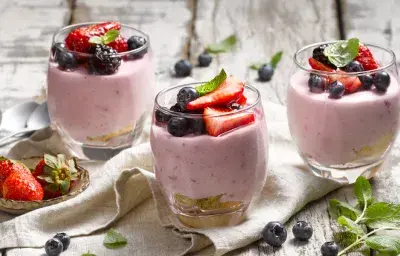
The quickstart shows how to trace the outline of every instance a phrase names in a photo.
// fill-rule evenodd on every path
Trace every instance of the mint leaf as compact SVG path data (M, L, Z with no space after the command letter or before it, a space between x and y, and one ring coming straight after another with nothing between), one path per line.
M340 201L336 199L331 199L329 205L330 203L330 208L333 214L334 214L337 216L344 216L354 221L360 216L361 212L357 209L345 202Z
M272 58L271 59L270 63L273 68L275 69L277 66L277 65L280 61L282 57L283 52L281 51L277 52L279 53L274 54Z
M354 185L354 192L361 207L363 208L365 204L370 205L372 201L372 188L369 182L365 177L361 176L359 176L356 181Z
M227 75L224 69L222 69L218 75L208 82L202 85L195 88L199 95L200 96L204 96L204 95L213 91L218 88L219 85L224 82L227 77Z
M355 242L358 238L358 236L356 233L349 231L341 231L343 232L338 232L334 234L334 238L335 242L342 246L344 248L348 247L349 246ZM363 244L359 244L359 245L354 247L353 250L360 248L362 245Z
M237 41L236 35L233 34L222 41L218 43L214 44L211 44L206 47L206 51L209 53L213 53L217 54L218 53L222 53L227 52L233 48Z
M254 70L258 70L260 68L262 68L260 67L266 63L255 63L251 65L250 64L250 68Z
M106 233L103 243L105 247L111 249L115 249L120 248L126 246L127 242L127 239L122 235L112 228Z
M374 235L376 236L371 236L367 238L365 242L369 248L382 252L391 252L400 253L400 238L390 236L380 235Z
M336 43L328 45L325 49L324 51L324 55L328 57L329 61L333 64L338 67L343 67L345 66L353 60L357 56L359 47L359 39L355 38L352 38L346 41L340 41Z
M340 225L347 228L348 230L353 232L359 236L363 236L365 234L363 230L360 226L350 219L344 216L340 216L337 221Z
M366 221L366 225L371 228L392 227L400 227L400 205L387 203L383 202L379 202L371 205L367 208L365 215Z
M95 256L97 255L90 253L88 250L88 252L81 255L82 256Z
M98 36L94 36L89 39L89 43L94 44L103 44L102 38Z
M105 44L105 45L110 43L114 41L119 35L119 31L114 29L110 30L103 36L102 37L103 44Z

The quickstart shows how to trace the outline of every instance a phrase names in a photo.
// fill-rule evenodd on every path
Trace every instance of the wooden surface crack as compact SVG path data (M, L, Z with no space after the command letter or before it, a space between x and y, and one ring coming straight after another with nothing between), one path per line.
M197 35L196 34L196 24L197 14L198 0L192 0L189 2L189 6L192 15L188 26L188 36L187 41L185 47L185 52L184 54L187 59L190 59L191 57L192 39L196 39Z

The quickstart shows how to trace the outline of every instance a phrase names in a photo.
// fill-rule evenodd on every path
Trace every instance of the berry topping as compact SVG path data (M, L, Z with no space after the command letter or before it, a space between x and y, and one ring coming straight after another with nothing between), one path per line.
M311 92L318 93L324 92L326 87L327 87L327 79L315 74L311 74L309 79L308 81L308 85Z
M331 63L328 58L324 55L324 51L328 44L323 44L325 45L321 45L316 48L314 48L312 57L316 60L323 64L324 64L334 69L336 69L336 66Z
M75 68L79 65L78 64L77 60L74 55L70 52L69 52L58 50L58 53L56 50L56 54L55 58L58 64L58 67L62 70L67 70Z
M61 241L61 242L63 246L63 251L64 251L69 247L70 243L70 238L66 233L62 232L63 233L58 233L53 237L55 238Z
M258 76L260 81L270 81L274 73L274 69L271 64L263 64L258 70Z
M190 75L192 70L192 64L187 60L181 60L177 62L174 67L176 76L179 77L185 77Z
M253 113L249 113L245 112L241 113L235 113L228 109L208 107L204 109L204 120L206 127L208 133L213 136L217 136L241 126L243 126L255 122L255 117ZM226 113L228 115L222 115ZM220 115L222 116L215 116Z
M181 113L185 111L181 109L178 103L176 103L176 104L170 107L171 112L172 111Z
M108 44L107 45L115 50L119 53L124 52L128 50L128 45L126 39L119 35L116 39Z
M344 94L345 90L345 86L339 81L333 81L329 86L329 97L334 99L338 99L342 97Z
M200 67L208 67L212 61L212 57L209 53L205 52L201 54L198 57L198 63Z
M338 71L339 75L337 75L336 80L340 81L345 87L346 94L347 93L353 93L357 91L361 88L362 84L358 77L356 76L350 76L346 75L346 72L340 70Z
M313 233L313 229L310 223L303 221L299 221L293 226L292 231L295 238L301 241L308 241L311 237Z
M129 52L130 50L134 50L139 48L146 44L146 39L142 37L138 36L132 36L128 39L127 43Z
M358 77L362 84L362 89L367 90L371 89L373 83L373 79L371 75L367 74L368 75L362 75Z
M245 106L247 101L247 99L243 94L237 101L237 103L241 105L241 106Z
M196 99L196 100L192 101L187 104L187 109L192 110L201 109L206 108L204 107L225 105L231 102L237 101L242 95L244 90L244 83L232 76L230 76L223 81L215 90L203 96Z
M121 26L120 22L106 22L83 27L79 27L71 32L70 33L65 40L66 45L68 49L75 51L86 53L89 51L90 46L89 39L94 36L102 36L107 32L111 30L120 30Z
M313 58L309 58L309 64L313 69L323 71L330 72L334 72L335 70L327 65L324 64Z
M164 111L165 109L163 106L161 109L157 109L155 112L155 117L157 122L161 123L165 123L168 122L171 117L169 114Z
M13 172L6 178L3 184L2 190L3 190L2 194L5 199L17 200L22 201L31 201L42 200L44 196L44 192L42 187L40 183L33 177L31 173L23 172Z
M167 129L170 134L176 137L181 137L187 134L188 133L189 125L188 120L182 117L172 117L168 122Z
M185 110L187 109L187 104L192 101L198 98L199 96L195 88L191 87L184 87L178 92L177 97L177 104L179 105L180 109Z
M51 54L55 61L57 60L57 57L60 51L61 51L60 48L62 49L65 48L65 44L63 43L57 42L59 43L55 43L51 48Z
M190 128L190 131L195 134L204 134L206 133L206 129L205 124L203 118L190 118L192 119L188 119Z
M266 242L270 245L275 247L279 247L286 241L287 237L287 231L285 227L282 223L278 222L269 222L264 228L262 231L262 236L265 242Z
M62 253L63 249L63 245L62 243L59 239L55 238L52 238L48 240L45 245L45 251L48 256L58 256Z
M376 73L373 78L373 83L378 91L385 92L389 86L390 84L390 75L386 72L383 71Z
M364 69L362 65L361 66L360 62L356 61L353 61L351 62L345 66L345 71L348 72L359 72L364 71Z
M115 73L118 69L121 63L121 57L117 56L117 54L116 50L115 50L110 47L105 45L98 44L94 47L93 54L89 60L89 73L95 73L103 75L109 75Z
M322 245L321 248L321 252L322 256L337 256L339 251L339 247L338 246L335 242L331 241L332 242L327 242Z
M357 61L363 66L364 70L370 70L377 69L379 66L372 54L368 48L368 47L362 44L359 45L358 54L355 59Z

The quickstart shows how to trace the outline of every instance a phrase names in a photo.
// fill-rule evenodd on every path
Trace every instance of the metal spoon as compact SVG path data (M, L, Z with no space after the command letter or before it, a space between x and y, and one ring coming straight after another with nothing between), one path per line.
M13 137L18 136L27 135L32 133L40 129L47 127L50 123L50 119L48 113L47 102L45 102L37 107L32 113L29 117L26 123L27 124L25 128L1 139L0 140L0 145L7 140Z
M21 104L16 105L8 109L2 113L2 117L0 119L1 123L0 124L0 130L15 131L13 132L18 131L25 128L27 124L27 121L29 117L32 113L39 105L38 103L33 101L29 101Z

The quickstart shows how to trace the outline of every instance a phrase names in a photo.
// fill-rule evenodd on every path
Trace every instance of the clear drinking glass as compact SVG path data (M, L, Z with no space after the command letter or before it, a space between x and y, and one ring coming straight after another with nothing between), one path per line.
M399 126L399 109L400 91L395 56L392 51L375 45L366 44L374 56L380 67L374 70L348 73L336 72L328 72L313 70L308 66L308 60L312 55L313 49L323 44L334 42L323 42L304 47L294 54L295 71L291 78L287 96L287 112L290 131L298 149L299 153L315 175L324 177L347 183L353 183L359 175L370 177L377 172L388 153L397 135ZM328 81L340 80L361 81L368 75L373 77L379 72L387 72L390 76L390 84L385 92L377 90L373 84L370 90L361 88L356 92L349 94L345 93L341 99L331 99L327 91L315 92L310 91L308 84L311 75L317 75Z
M91 25L97 23L84 23L70 26L61 29L53 36L52 47L49 60L47 81L48 85L47 98L52 127L60 132L68 145L82 158L97 159L107 159L123 149L131 146L142 131L145 118L152 106L152 100L155 94L154 83L154 69L152 64L149 37L144 33L132 27L122 24L120 34L126 38L133 36L139 36L147 40L144 45L134 50L118 53L115 58L121 58L121 64L115 73L108 75L93 74L88 66L88 60L93 54L71 51L57 43L64 43L65 39L71 31L79 27ZM70 54L74 56L75 62L65 67L59 60Z
M268 155L268 141L267 128L259 93L257 89L249 85L245 86L244 94L247 98L247 106L234 112L206 117L210 120L217 120L221 118L232 118L250 113L254 115L254 122L214 137L205 132L196 134L189 134L182 137L173 137L167 130L167 121L161 124L155 119L156 111L161 111L171 117L179 116L185 118L190 124L202 124L204 116L200 114L179 113L168 110L176 101L176 96L179 90L184 87L194 87L202 83L194 83L169 88L162 91L156 96L150 140L154 158L154 168L156 179L160 184L172 210L178 217L183 224L198 228L232 225L240 223L246 216L252 203L259 195L266 180Z

